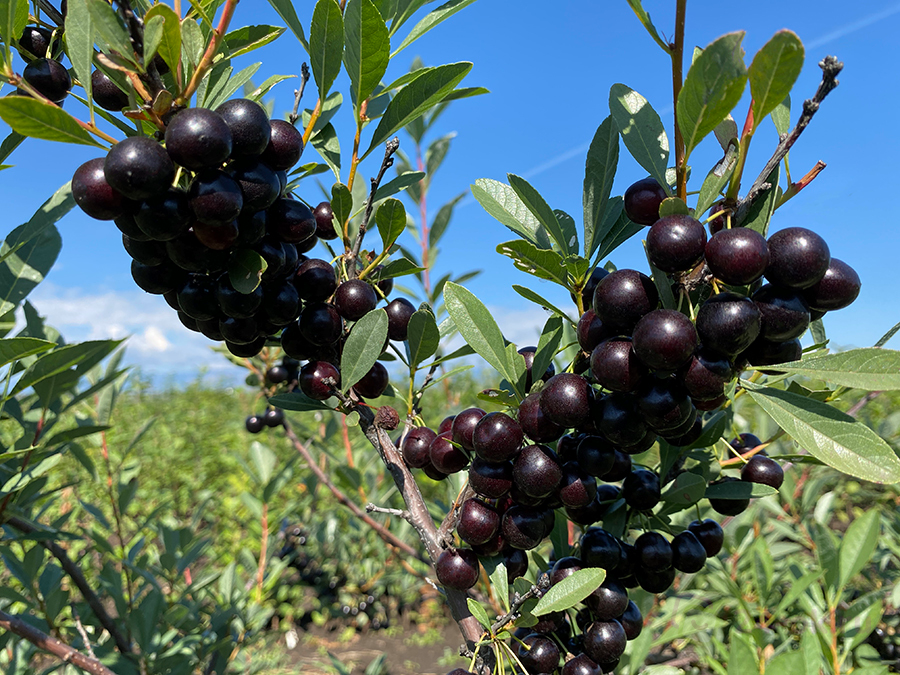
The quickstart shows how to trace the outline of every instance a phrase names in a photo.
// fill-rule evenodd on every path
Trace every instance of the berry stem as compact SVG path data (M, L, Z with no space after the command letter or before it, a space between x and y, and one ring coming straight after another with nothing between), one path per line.
M796 183L790 182L786 190L775 206L776 210L792 198L808 185L826 168L826 164L819 159L813 168L798 181ZM790 181L790 177L788 173L788 180ZM787 162L787 157L784 161Z
M676 161L676 194L681 199L686 201L687 183L687 172L684 141L677 117L677 107L679 95L683 84L683 51L687 0L677 0L674 42L669 45L672 64L673 88L674 134Z
M209 43L187 86L175 100L176 105L187 105L212 65L212 62L225 35L239 0L226 0L219 23L213 32Z
M739 145L739 152L737 164L732 174L725 200L726 202L733 203L738 199L742 176L751 141L755 130L755 125L753 115L752 100L747 115Z
M367 106L368 100L362 102L356 122L356 133L354 138L354 142L351 160L351 165L347 183L347 187L351 190L354 182L359 162L359 150L362 128L366 118Z

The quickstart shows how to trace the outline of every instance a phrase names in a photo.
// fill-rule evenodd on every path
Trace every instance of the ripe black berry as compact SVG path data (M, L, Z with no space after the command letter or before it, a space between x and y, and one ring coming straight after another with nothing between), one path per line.
M741 353L736 361L743 358L752 365L756 367L766 366L796 361L800 361L802 354L802 348L799 339L795 339L781 342L775 342L759 338L748 349Z
M134 240L123 234L122 237L124 248L131 258L145 265L157 265L162 264L168 260L166 252L166 247L164 243L155 241L142 241Z
M688 394L695 400L711 400L723 395L725 385L732 377L732 368L730 362L725 358L709 350L701 349L695 353L687 366L681 374L681 379Z
M658 292L651 279L643 274L634 270L622 269L611 273L598 284L593 299L593 310L606 327L619 331L630 332L640 318L657 307L659 301Z
M197 174L190 187L189 202L192 213L199 222L211 225L230 225L236 220L243 207L243 197L240 186L231 176L220 170L208 169ZM235 226L235 239L237 234Z
M647 426L658 432L669 432L686 425L693 412L693 405L683 385L677 378L669 377L664 379L655 378L648 381L638 392L637 403L639 409L643 416Z
M823 312L841 309L851 304L859 294L861 286L860 278L854 269L839 259L831 258L829 265L823 278L803 292L811 308Z
M750 499L732 499L710 498L709 501L711 507L719 514L729 516L734 516L738 515L747 509L750 503ZM710 483L712 485L738 481L739 479L729 476Z
M653 265L665 272L672 273L690 270L703 259L704 251L707 242L705 229L701 223L688 215L674 214L658 220L650 227L646 242L648 256Z
M643 627L643 617L638 607L634 602L629 600L626 610L617 619L622 625L625 631L627 640L634 640L641 634Z
M754 293L752 298L760 312L761 322L759 337L767 340L780 342L800 337L808 327L809 321L809 307L802 294L794 289L783 287L773 284L765 284Z
M641 588L650 593L663 593L670 587L674 580L677 572L674 568L658 571L650 571L640 567L635 572L635 577Z
M279 196L281 191L281 185L274 171L264 163L253 159L234 161L228 168L228 172L238 183L241 189L243 198L243 210L254 212L265 209L272 205ZM308 207L304 206L308 212ZM300 204L303 202L294 202Z
M576 453L577 464L590 475L602 478L611 470L615 461L615 447L601 436L593 435L586 435L578 442Z
M634 471L625 478L622 488L622 495L628 505L637 510L650 510L659 502L661 493L659 477L656 473L643 469L639 469Z
M695 573L700 571L704 566L707 556L706 550L694 533L689 530L685 530L674 537L671 542L672 556L672 567L686 573Z
M724 541L724 532L719 524L715 521L711 519L706 519L702 521L693 521L688 525L688 530L692 532L701 544L706 552L707 557L713 557L721 551Z
M227 274L223 275L218 282L216 290L216 295L221 311L227 316L234 318L248 318L254 316L261 304L263 297L263 290L260 285L253 291L249 293L241 293L234 289Z
M457 533L462 540L471 545L479 545L487 543L496 537L500 529L501 515L494 507L479 499L469 499L464 501L460 509Z
M442 552L435 564L435 572L440 583L444 586L459 590L467 590L477 583L480 567L477 555L469 549L448 549Z
M343 330L343 321L334 306L326 303L311 303L306 306L301 313L299 321L299 326L301 334L314 345L329 345L337 342L341 337Z
M673 371L687 363L697 346L698 340L697 331L689 318L676 310L658 309L648 313L640 319L634 329L632 343L635 354L651 369L661 371Z
M607 339L599 344L591 351L590 368L596 382L606 389L613 391L632 392L647 375L647 368L637 357L632 348L632 339L625 337Z
M525 389L526 392L530 390L534 382L532 370L533 363L537 348L533 346L527 346L518 350L518 353L523 356L525 363L526 370ZM555 375L556 370L554 365L551 362L539 379L545 382Z
M469 468L469 484L476 493L484 497L492 499L499 499L508 493L512 486L512 462L494 463L489 463L475 456Z
M614 392L601 398L597 404L598 412L594 419L600 432L613 444L619 446L629 446L640 442L646 436L647 428L642 414L638 409L635 397L629 394L618 392ZM614 480L605 475L605 481Z
M503 537L510 546L517 549L528 550L538 547L545 535L545 528L544 515L542 511L529 506L513 505L503 515L501 523L501 532Z
M784 479L784 475L782 467L774 460L768 457L760 455L755 455L743 467L741 471L741 479L750 482L767 485L777 489L781 487Z
M265 379L267 383L278 385L288 380L290 376L287 368L281 365L277 365L268 369L265 374Z
M422 468L430 461L428 451L430 445L436 436L436 433L431 429L427 427L415 427L406 435L401 445L401 453L407 465L413 468Z
M218 112L203 108L187 108L177 113L168 124L165 135L166 149L170 157L178 164L193 171L209 168L218 168L228 159L232 150L232 136L230 128L223 117Z
M71 189L76 203L90 217L100 220L110 220L119 218L125 211L128 203L124 196L110 186L106 179L104 171L105 158L97 158L88 161L81 165L75 172L72 179Z
M163 192L140 202L134 216L134 220L143 232L152 239L160 241L167 241L175 239L185 233L191 224L192 218L187 194L181 190L174 188L169 188Z
M719 231L711 237L705 248L705 256L706 262L714 276L728 285L745 285L754 282L763 275L769 260L768 246L763 236L754 230L747 228L739 227Z
M388 335L390 340L399 341L403 341L407 339L408 325L412 314L416 311L414 305L404 298L397 298L390 302L385 309L388 313L389 325Z
M59 104L66 98L71 87L71 78L66 68L57 60L50 58L39 58L27 64L22 75L23 79L38 92L54 103ZM21 88L19 92L25 92Z
M436 469L445 474L451 474L459 472L469 464L469 457L465 450L458 447L451 442L451 436L452 432L445 432L438 434L429 446L429 458L431 463Z
M247 99L232 99L219 106L216 110L223 118L231 132L232 138L232 147L231 158L259 156L265 151L271 138L271 126L265 111L260 105Z
M613 336L616 332L608 330L604 327L603 323L596 314L593 309L586 309L584 313L581 317L577 325L576 332L577 340L583 351L590 353L603 341Z
M148 293L161 295L179 288L186 278L186 273L171 263L166 263L154 266L144 265L136 261L132 261L131 270L132 276L136 284L143 290Z
M175 166L163 147L150 138L137 136L124 139L115 145L106 156L104 167L105 177L111 187L130 199L141 200L165 192L175 178Z
M808 288L822 279L828 268L830 260L830 251L825 241L817 234L807 229L799 227L790 227L770 235L768 242L769 262L765 272L766 279L773 283L794 288Z
M538 633L533 633L526 636L518 646L517 653L519 660L528 672L536 675L555 672L559 664L560 654L558 646L552 638L544 636Z
M602 675L602 668L588 656L584 653L580 653L565 663L561 671L561 675Z
M540 406L543 413L555 424L564 428L577 427L582 425L589 419L591 410L592 391L587 381L582 376L571 373L561 373L551 378L540 392Z
M602 621L613 619L625 612L629 602L627 590L616 580L608 578L584 600L585 605L592 611L595 618Z
M515 457L522 445L524 438L524 433L520 424L506 414L499 412L493 412L484 415L477 420L472 433L472 445L477 456L488 462L504 462Z
M595 497L597 492L597 487L595 478L579 466L579 462L569 462L563 465L563 476L559 491L559 498L566 507L578 509L588 507Z
M325 361L310 361L301 368L298 378L298 383L301 390L306 396L316 400L324 400L332 396L332 385L327 384L323 381L330 378L334 381L333 387L340 387L340 373L334 365Z
M542 392L537 392L527 395L518 408L518 420L525 435L535 442L544 443L555 441L564 434L565 428L555 423L542 411L540 403Z
M581 548L580 557L584 567L595 567L602 568L610 572L616 569L619 564L622 555L621 546L617 538L601 528L593 527L586 530L581 540Z
M263 419L259 416L253 415L246 418L245 422L245 426L247 431L253 434L257 434L263 429L264 425Z
M565 556L556 561L553 565L550 571L550 580L552 585L556 584L583 568L582 567L580 558L573 556Z
M41 26L26 26L18 41L18 45L19 51L25 61L29 61L35 58L42 58L47 57L49 52L55 49L58 45L59 41L59 37L53 41L53 45L51 48L52 32L48 29Z
M354 390L362 397L370 399L376 398L382 395L385 391L389 383L389 378L387 370L381 362L376 361L368 372L358 382L353 385Z
M759 334L761 320L758 308L749 298L730 292L723 292L711 297L701 306L696 318L696 329L700 340L704 346L726 356L734 356L750 346Z
M275 171L289 170L299 161L304 148L301 133L289 122L282 120L270 120L270 139L261 157L263 161Z
M624 205L625 213L631 221L643 225L653 225L659 218L659 209L662 202L666 197L665 191L655 178L645 178L634 183L624 193Z
M197 320L209 320L219 316L219 308L216 296L216 284L209 276L200 274L192 274L182 287L178 290L177 299L182 310L189 316Z
M377 295L372 286L365 281L358 279L351 279L341 283L335 291L333 303L341 316L350 321L357 321L375 308L378 300Z
M528 496L536 498L542 498L557 490L562 480L563 471L555 452L547 446L541 445L532 445L524 448L518 455L513 463L513 480L515 486Z
M590 625L584 634L584 652L592 659L601 665L615 661L624 653L627 643L625 632L621 624L614 619L609 621L596 621Z
M316 221L316 235L319 239L326 240L331 240L335 239L339 236L335 229L333 220L334 214L330 202L323 200L314 210L314 214Z
M123 91L103 72L99 70L94 70L91 75L91 91L94 102L102 108L109 111L118 112L129 105L129 96Z
M267 229L269 233L274 235L286 242L297 244L308 240L314 236L316 231L316 221L314 215L307 205L299 201L280 197L267 211Z
M269 408L263 416L263 420L266 426L274 428L284 423L284 411L277 408Z

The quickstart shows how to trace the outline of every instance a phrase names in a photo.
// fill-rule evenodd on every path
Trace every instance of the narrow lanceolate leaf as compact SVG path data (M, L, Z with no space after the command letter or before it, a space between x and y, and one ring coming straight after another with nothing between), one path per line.
M315 400L310 398L298 391L289 393L276 395L268 399L268 403L276 407L286 410L302 412L321 410L331 410L332 408L322 401Z
M314 134L310 142L325 162L333 172L337 181L340 181L340 173L341 161L339 140L335 130L331 123L327 123L321 130Z
M507 379L510 371L505 346L505 341L499 327L487 307L473 294L465 288L452 282L447 282L444 287L444 298L446 309L460 334L470 346L496 370Z
M342 389L346 392L350 387L364 377L373 366L382 352L388 335L388 319L386 311L380 308L371 311L356 323L351 330L344 347L341 359Z
M491 624L485 609L484 609L480 603L471 598L467 598L467 604L470 612L479 622L485 629L490 629Z
M591 142L586 159L583 192L584 227L584 256L590 260L599 245L602 237L598 236L603 223L617 167L619 148L619 134L611 114L599 126Z
M380 201L395 194L404 190L420 181L425 177L425 173L420 171L407 171L397 176L383 185L379 187L374 196L374 202Z
M623 84L614 84L611 88L609 98L610 111L625 145L636 161L670 193L669 185L666 176L669 153L669 141L660 117L645 98L635 91Z
M797 35L789 30L779 30L756 54L748 70L749 83L753 102L753 115L757 125L782 102L789 93L801 72L804 60L804 47Z
M403 87L390 102L375 131L370 145L362 157L371 153L375 148L379 147L394 134L413 120L418 118L438 103L460 83L473 66L469 61L445 65L427 70ZM345 46L345 59L347 49Z
M523 178L513 174L508 174L509 183L521 201L542 225L563 253L577 253L577 237L572 241L567 238L556 216L553 211L538 191Z
M86 93L89 99L91 98L91 79L94 38L92 20L90 13L84 0L72 0L68 5L67 13L65 19L65 30L67 53L72 63L73 68L79 80L85 88Z
M803 448L815 457L838 470L862 479L880 483L894 483L900 481L900 460L890 446L873 431L853 418L827 404L795 394L771 388L748 389L749 395L771 418Z
M44 278L55 262L61 248L61 238L55 226L50 223L37 234L20 243L24 238L24 231L30 226L26 224L14 229L0 247L0 255L3 259L0 265L0 315L7 313L17 307Z
M790 114L791 104L790 95L787 95L782 102L777 105L772 111L770 115L779 135L786 134L790 126Z
M540 249L551 249L550 239L545 229L509 185L490 179L478 179L471 187L472 194L485 210L502 224Z
M412 15L428 2L428 0L397 0L390 29L390 34L394 35L401 26L412 17Z
M407 218L405 208L399 200L391 198L383 202L376 211L375 218L378 229L381 236L385 251L389 249L400 235L404 232L407 222Z
M577 571L551 587L538 602L532 612L536 616L542 616L550 613L569 609L583 600L602 584L606 576L605 570L598 568L588 568Z
M122 341L92 341L59 347L41 356L25 371L10 393L15 394L39 383L46 379L59 374L88 359L105 356L112 352Z
M165 20L160 16L155 16L144 22L144 34L143 53L142 57L144 63L149 63L155 55L162 39Z
M287 28L267 25L253 25L239 28L226 34L224 40L228 53L228 58L232 59L250 52L272 42L278 38L285 32Z
M357 109L372 93L384 74L389 61L390 41L387 28L378 10L371 0L349 0L345 8L343 18L344 42L343 61L351 81L352 98Z
M336 228L341 228L344 222L351 217L353 210L354 203L352 194L348 187L341 183L335 183L331 189L331 193L332 197L330 201L333 213L333 226ZM335 229L336 232L340 232L340 229Z
M677 101L676 116L685 144L687 154L724 119L738 103L743 93L747 79L741 44L745 32L741 31L727 34L716 40L706 47L691 66Z
M0 37L4 41L5 51L8 56L11 52L11 46L20 36L27 25L29 14L29 5L28 0L0 0Z
M28 137L54 141L102 147L72 116L57 106L27 97L5 97L0 100L0 118L16 132Z
M624 212L622 198L617 196L610 200L606 210L603 224L598 235L600 242L598 246L597 259L602 260L623 243L642 230L643 226L632 222Z
M51 349L57 346L56 343L36 338L26 337L13 337L15 338L0 339L0 366L4 366L13 361Z
M531 289L519 285L513 284L512 289L522 297L539 306L543 309L552 313L567 321L574 327L575 323L563 310L557 307L552 303Z
M777 370L822 380L842 386L872 391L892 390L900 390L900 351L877 348L863 348L822 356L809 358L779 366Z
M641 0L627 0L627 2L650 35L661 48L669 54L670 50L668 43L662 39L653 23L649 14L642 6Z
M872 509L853 521L842 538L839 550L839 566L840 586L845 586L849 580L858 574L870 559L875 550L881 530L881 515L879 511Z
M436 247L449 225L455 207L458 203L466 194L462 193L440 207L432 222L429 234L429 240L428 244L430 248Z
M295 9L292 0L269 0L269 3L297 38L307 52L309 51L309 45L307 41L303 27L299 20Z
M532 364L533 381L537 381L546 371L551 364L553 357L557 351L563 335L563 327L562 318L558 316L551 316L545 324L542 330Z
M155 16L161 16L164 20L162 35L157 52L173 73L175 73L181 57L181 23L177 14L168 6L161 4L154 4L145 15L145 22Z
M32 216L27 223L15 229L8 235L0 250L0 264L10 256L17 253L20 249L40 235L73 209L75 205L70 183L66 183L55 192ZM51 233L52 240L58 238L58 234Z
M706 212L720 197L720 193L731 177L737 162L737 152L732 145L727 151L725 155L709 173L702 184L695 211L698 216Z
M756 198L741 221L735 224L755 230L767 238L768 227L775 210L779 195L778 183L780 175L780 165L772 171L767 180L771 187Z
M391 55L391 59L413 42L436 26L457 12L471 4L476 0L450 0L428 14L415 25L407 36Z
M130 61L135 61L134 53L127 30L116 12L109 3L104 0L87 0L87 5L92 19L95 35L103 41L107 47L104 51L114 50L123 58Z
M428 358L435 354L439 346L440 338L439 330L433 312L428 309L419 309L411 316L408 327L409 361L410 365L413 369Z
M344 26L340 6L333 0L318 0L315 7L310 28L310 57L312 73L318 88L320 99L324 100L341 69L343 54Z
M564 287L567 283L568 279L562 256L556 251L538 248L526 240L514 240L497 245L497 252L511 258L517 269L533 276L558 283Z
M249 249L241 249L233 254L228 270L229 278L232 285L238 292L246 294L252 293L259 285L263 274L267 268L267 262L256 252Z

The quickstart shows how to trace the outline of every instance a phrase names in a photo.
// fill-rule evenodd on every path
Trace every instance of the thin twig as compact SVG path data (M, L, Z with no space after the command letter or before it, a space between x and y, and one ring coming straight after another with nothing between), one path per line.
M211 35L209 44L191 78L187 86L176 99L175 104L184 105L188 104L191 98L202 81L212 64L213 59L227 31L239 0L226 0L219 23Z
M58 639L46 634L18 617L0 610L0 627L17 635L32 643L40 649L56 656L65 663L70 663L80 668L91 675L117 675L99 661L80 652Z
M79 590L100 623L113 639L119 651L124 654L129 654L133 653L131 646L119 630L115 622L105 609L102 603L85 578L81 570L68 556L65 550L55 542L41 539L38 543L51 553L57 560ZM38 532L39 528L24 520L17 517L9 517L5 523L18 530L27 534Z
M452 537L451 533L456 527L459 521L459 514L461 506L466 500L474 496L475 492L467 482L454 502L438 530L439 534L443 540L452 542Z
M62 26L64 23L64 18L60 12L47 0L38 0L38 4L41 10L48 15L49 18L58 26Z
M81 637L88 655L91 658L96 658L91 645L90 639L80 619L80 617L73 603L70 607L75 623L77 631Z
M301 65L300 85L294 92L295 96L293 109L289 117L289 122L293 125L295 125L300 117L299 112L299 106L307 83L310 78L310 72L307 64L304 61Z
M745 198L739 201L735 212L737 223L742 222L753 202L769 189L776 188L767 182L769 175L776 169L808 125L819 108L821 103L826 97L839 83L837 77L844 65L834 56L827 56L818 64L823 72L823 77L813 98L804 101L802 113L796 125L790 133L783 137L772 156L768 161L749 190Z
M409 522L412 520L409 511L405 510L390 508L380 507L372 503L368 503L365 510L369 513L381 513L394 516L399 517Z
M526 601L532 598L541 597L546 590L550 588L550 581L549 576L545 573L538 578L537 583L530 588L527 592L521 595L516 594L511 604L510 611L506 614L500 617L491 626L491 633L495 635L508 624L518 618L519 612Z

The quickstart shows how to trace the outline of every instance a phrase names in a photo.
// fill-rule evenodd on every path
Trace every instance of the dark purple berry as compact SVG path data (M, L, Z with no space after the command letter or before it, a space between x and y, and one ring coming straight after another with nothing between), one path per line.
M242 191L244 211L253 212L266 209L272 205L279 196L281 191L281 185L274 171L262 162L254 159L248 159L231 163L228 168L228 174L237 181ZM303 202L294 202L301 205ZM308 206L304 208L309 211Z
M267 211L267 231L286 242L297 244L308 240L314 236L316 231L316 219L309 207L301 201L284 198L278 198Z
M608 578L584 600L585 605L591 610L595 618L602 621L613 619L619 616L626 611L629 602L627 589L615 580Z
M671 542L672 556L672 567L682 572L689 573L699 572L704 566L707 556L705 549L697 537L690 530L686 530L673 537Z
M310 302L320 302L330 298L337 288L337 281L333 267L325 261L313 258L302 262L298 268L294 277L294 284L301 299Z
M407 465L413 468L422 468L429 463L429 446L436 436L436 433L431 429L427 427L416 427L411 429L404 439L401 445L401 453Z
M288 122L283 120L270 120L270 139L261 157L263 161L275 171L289 170L300 160L304 147L301 132Z
M486 498L495 499L501 498L509 492L512 486L512 462L497 463L489 463L477 457L475 457L469 469L469 484L476 493Z
M75 202L90 217L100 220L108 220L117 219L125 213L128 203L125 197L108 184L104 170L105 158L96 158L86 162L79 167L73 175L71 187Z
M633 349L638 358L651 369L659 371L674 371L689 361L697 346L698 340L697 331L689 318L676 310L659 309L650 312L640 319L634 329L632 340Z
M688 271L703 259L707 241L705 229L701 223L688 215L674 214L657 220L651 227L647 235L646 243L648 256L652 264L664 272L669 273Z
M703 547L706 552L706 557L714 557L720 552L724 543L724 532L718 522L711 519L706 519L702 521L695 520L688 525L688 530L694 534Z
M538 633L532 633L524 638L518 646L517 653L519 660L529 674L536 675L555 672L559 665L560 654L558 646L552 638L544 636Z
M616 569L619 564L622 553L620 541L607 531L597 527L593 527L586 530L581 540L581 548L580 557L584 567L595 567L602 568L610 572Z
M301 390L307 397L317 400L324 400L332 396L332 389L340 387L340 373L334 365L325 361L310 361L301 368L298 378L298 383ZM333 385L326 384L325 380L330 378L334 381Z
M525 391L530 391L534 381L533 378L532 367L537 348L529 345L518 350L518 353L523 356L525 363L526 370ZM539 379L545 382L555 375L556 370L554 365L551 362Z
M647 430L642 413L638 410L636 398L630 394L618 392L613 393L603 397L598 401L595 422L600 432L613 444L619 446L629 446L640 442L646 436ZM613 480L607 476L604 480Z
M861 283L858 275L854 269L839 259L831 258L829 265L822 279L804 291L804 295L811 308L821 312L837 310L848 306L858 297L861 287Z
M563 465L563 477L559 491L559 498L566 507L576 509L588 507L597 494L597 487L595 478L580 467L578 462L570 462Z
M738 515L747 509L750 503L750 499L737 499L709 498L710 505L717 513L727 516L734 516ZM729 475L709 484L712 485L734 482L740 480Z
M129 199L142 200L165 192L171 185L175 176L175 166L163 147L151 138L137 136L124 139L115 145L108 153L104 165L105 178L111 187Z
M218 168L228 159L232 150L232 134L224 118L218 113L212 110L201 108L187 108L177 113L168 124L165 136L167 152L175 163L193 171Z
M657 474L645 469L633 470L625 479L622 488L622 495L629 506L637 510L650 510L658 504L661 495L660 482Z
M386 309L389 321L388 330L389 339L396 341L403 341L407 340L408 325L412 315L416 310L414 305L404 298L396 298L387 305Z
M335 229L333 220L334 216L331 204L327 201L322 201L314 210L314 214L316 221L316 235L319 239L326 240L331 240L336 239L339 235Z
M240 214L243 207L243 198L240 186L232 177L220 170L208 169L197 174L190 187L189 198L190 208L196 219L201 223L216 226L234 225L235 231L234 236L236 240L237 230L235 221Z
M142 231L149 237L158 241L169 241L177 238L186 233L192 222L192 216L188 200L188 195L182 190L175 188L169 188L163 192L140 202L134 216L134 220Z
M592 391L585 377L571 373L561 373L551 378L540 392L540 406L543 413L555 424L564 428L579 427L589 420L591 409Z
M245 423L246 430L252 434L256 434L261 432L265 425L263 419L259 416L253 415L246 418Z
M696 320L696 329L700 340L705 347L726 356L734 356L750 346L759 334L761 321L759 310L750 298L730 292L723 292L709 298L699 309Z
M50 58L39 58L28 63L23 71L23 79L39 93L54 103L59 104L66 98L72 85L70 76L66 68L57 60ZM20 93L25 91L19 88Z
M606 340L598 344L591 353L590 365L595 381L603 387L612 391L631 392L635 390L640 382L647 376L647 367L637 357L632 347L632 339L625 337L619 337Z
M596 315L608 329L630 332L641 317L655 309L659 301L658 291L650 278L636 270L623 269L611 273L598 284L593 299L593 309Z
M504 462L514 458L520 449L524 439L524 433L519 423L504 413L498 412L493 412L484 415L478 419L472 433L472 443L475 453L482 459L488 462Z
M631 641L635 639L641 634L643 627L643 617L638 607L633 601L629 600L626 610L617 619L622 625L626 635L627 640Z
M448 549L442 552L435 564L435 571L440 585L459 590L466 590L472 587L477 583L480 567L477 555L471 549Z
M474 451L474 443L473 441L474 431L478 423L485 415L485 411L479 408L472 407L462 411L456 415L452 423L451 432L453 442L465 449L469 451Z
M665 592L673 583L677 572L674 568L658 571L652 571L639 567L635 573L635 577L642 589L650 593L656 594Z
M129 105L129 96L117 86L113 80L108 77L105 73L99 70L94 70L91 75L91 94L94 102L102 108L109 111L118 112Z
M532 445L524 448L517 456L513 463L513 483L526 495L536 498L543 498L558 490L563 477L563 471L555 452L546 445Z
M355 392L364 398L371 399L377 398L385 392L389 383L389 376L386 368L381 362L377 361L368 372L357 382L353 386Z
M348 321L357 321L375 308L377 304L378 297L373 287L364 280L356 279L351 279L340 283L335 292L333 302L338 312Z
M429 456L431 464L438 470L445 474L451 474L459 472L469 464L469 457L465 450L458 447L451 442L451 436L452 432L446 432L437 435L429 447Z
M741 479L749 482L767 485L776 489L780 488L783 483L784 477L784 473L782 467L774 460L768 457L761 455L755 455L742 467L741 474Z
M767 266L769 258L767 243L763 236L754 230L742 227L720 230L711 237L705 248L705 258L710 270L716 278L729 285L748 285L761 278Z
M496 537L500 529L501 516L497 509L483 501L478 499L465 500L460 508L457 533L462 540L471 545L479 545L487 543Z
M596 621L590 625L584 634L584 652L593 660L601 665L613 662L620 658L624 652L627 644L627 639L622 625L614 619L609 621Z
M265 111L259 104L247 99L232 99L220 105L216 110L223 118L231 132L232 140L232 148L231 157L236 158L259 156L265 151L271 138L271 126Z
M646 178L633 183L624 193L624 209L627 216L632 222L643 225L653 225L659 218L659 209L662 202L667 196L663 187L653 178Z
M768 281L783 286L802 289L811 287L823 278L829 266L830 260L830 251L825 241L817 234L807 229L799 227L790 227L772 234L768 240L769 262L764 275Z
M540 510L529 506L513 505L503 514L501 525L501 533L508 544L515 549L529 550L538 546L544 538L545 530L544 513Z
M760 313L761 320L759 337L770 341L781 342L800 337L806 330L810 321L808 304L801 293L796 290L771 284L765 284L754 293L752 298Z
M539 443L545 443L554 441L564 434L565 428L551 421L550 417L543 412L540 404L542 391L528 394L520 405L518 411L518 420L525 435L532 440Z

